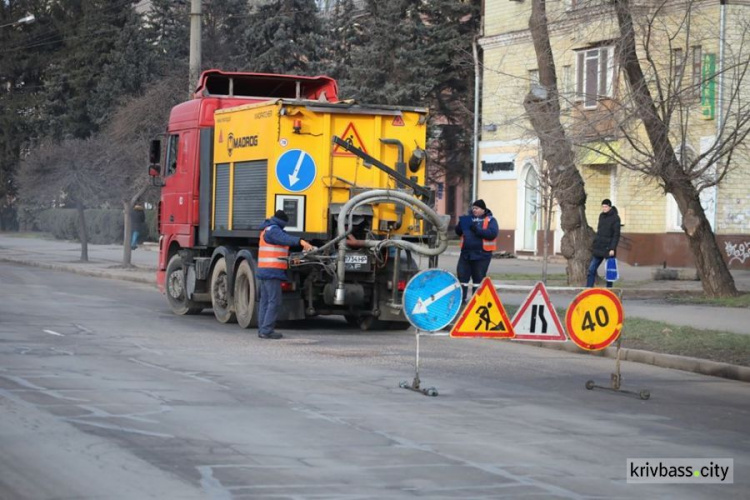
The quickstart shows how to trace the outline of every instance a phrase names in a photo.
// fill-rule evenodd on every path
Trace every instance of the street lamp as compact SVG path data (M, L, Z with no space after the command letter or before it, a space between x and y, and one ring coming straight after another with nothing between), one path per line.
M32 14L27 14L26 16L14 22L9 23L1 25L0 24L0 28L11 26L19 25L23 24L27 24L35 21L35 16Z

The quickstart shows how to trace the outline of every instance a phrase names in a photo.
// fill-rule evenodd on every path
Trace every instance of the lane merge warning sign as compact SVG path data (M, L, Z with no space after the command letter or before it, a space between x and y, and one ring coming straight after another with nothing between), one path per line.
M569 336L578 346L586 350L601 350L610 345L620 334L623 322L623 311L621 303L617 295L607 289L595 288L584 291L577 296L568 308L566 316L566 324Z
M532 290L525 301L513 317L512 323L515 334L513 340L540 341L549 341L566 342L567 338L557 313L542 282L538 282Z
M497 294L490 278L485 278L477 291L471 299L450 333L451 337L473 337L496 338L513 338L515 334L510 320Z

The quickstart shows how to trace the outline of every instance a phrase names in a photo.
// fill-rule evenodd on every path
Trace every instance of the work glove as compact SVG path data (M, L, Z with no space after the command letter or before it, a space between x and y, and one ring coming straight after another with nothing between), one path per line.
M479 228L476 224L472 224L470 227L470 229L472 232L476 234L478 232Z

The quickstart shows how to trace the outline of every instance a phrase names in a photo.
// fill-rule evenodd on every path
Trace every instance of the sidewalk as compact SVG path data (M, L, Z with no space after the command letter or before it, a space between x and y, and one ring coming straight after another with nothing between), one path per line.
M155 286L158 257L158 244L146 243L131 253L132 268L123 266L123 247L119 245L88 245L89 262L79 262L81 245L77 242L43 239L39 237L12 233L0 233L0 262L9 262L91 276L131 281ZM658 298L674 292L701 292L701 286L699 281L654 281L651 277L654 268L628 266L623 264L621 270L622 281L628 284L622 295L627 316L637 317L703 329L723 330L741 334L750 334L750 311L746 309L660 303ZM621 358L667 367L741 380L750 381L750 368L704 360L625 349L621 349ZM541 276L542 262L536 259L512 258L493 260L489 273ZM736 270L732 272L738 288L743 291L750 291L750 271ZM449 251L440 258L440 268L455 271L457 253ZM502 293L503 303L520 304L528 293L523 291ZM565 274L565 262L556 261L549 264L548 273L553 276ZM581 353L580 349L570 343L543 346ZM508 285L533 285L536 279L524 281L503 281ZM611 346L598 354L614 358L616 350ZM560 302L569 295L572 300L573 292L559 292ZM554 303L557 292L550 291Z

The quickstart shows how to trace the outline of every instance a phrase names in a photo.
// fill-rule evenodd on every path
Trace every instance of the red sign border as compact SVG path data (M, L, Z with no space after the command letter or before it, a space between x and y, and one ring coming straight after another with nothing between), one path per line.
M515 332L512 324L508 316L504 306L498 296L491 279L486 276L482 281L479 287L467 305L459 319L451 330L450 336L458 338L515 338ZM499 306L498 308L501 314L501 318L508 327L508 332L499 332L495 334L472 332L466 332L458 331L467 317L472 312L472 308L475 303L476 299L485 288L489 286L492 297Z
M580 347L586 350L594 351L603 349L610 345L621 333L622 327L616 329L612 335L603 341L597 344L588 344L579 339L572 326L572 312L575 308L582 300L591 295L604 295L609 297L615 304L619 317L618 325L622 325L624 320L624 315L621 302L615 293L603 288L593 288L580 293L570 304L566 313L566 325L570 339Z
M365 153L367 153L366 147L359 134L355 126L353 121L350 121L345 129L341 139L345 141L346 139L346 135L350 128L352 129L353 133L356 137L358 142L361 147L360 149ZM340 157L356 157L356 155L345 150L341 151L340 147L337 143L333 150L332 155Z
M516 317L519 321L534 298L535 292L540 291L546 304L550 310L555 324L562 337L551 337L547 335L523 334L516 332L513 340L532 340L556 342L566 342L568 338L557 313L550 299L543 282L538 282L528 296L528 298L514 316L513 321L514 332L517 324Z

